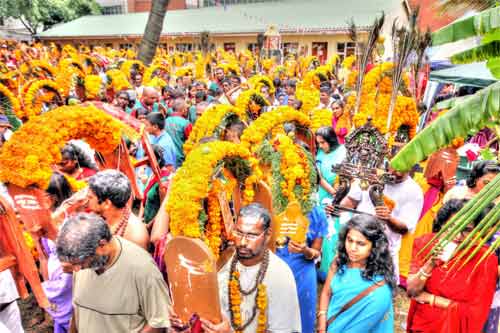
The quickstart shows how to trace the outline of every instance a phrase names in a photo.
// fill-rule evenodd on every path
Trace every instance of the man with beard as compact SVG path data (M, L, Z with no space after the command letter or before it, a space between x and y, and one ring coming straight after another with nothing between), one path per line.
M166 285L151 256L138 246L118 236L113 236L106 222L99 216L95 214L80 213L65 220L57 238L56 247L63 271L73 273L73 303L74 311L70 332L164 332L169 325L168 310L171 304Z
M261 331L262 326L266 332L281 333L301 332L301 324L299 306L294 277L288 265L267 248L271 237L271 217L268 211L259 204L253 203L241 209L237 220L232 230L236 247L236 253L218 273L219 289L223 321L219 324L214 324L202 318L202 325L205 332L210 333L223 333L237 331L248 333ZM236 280L240 288L230 288L234 292L229 293L230 283L234 283ZM266 298L266 304L262 318L262 303L256 300ZM259 323L263 317L266 323ZM238 300L241 300L241 304L237 305Z
M401 245L402 236L415 230L423 205L423 194L420 187L410 176L408 172L403 173L390 168L389 171L394 177L394 181L390 183L385 183L383 194L395 203L394 207L392 211L386 206L374 206L369 194L369 190L362 190L358 181L353 183L348 194L341 202L341 206L356 209L362 212L376 215L379 219L385 223L385 232L389 241L389 247L393 260L395 271L395 276L399 279L399 252ZM332 207L328 206L326 211L331 211Z

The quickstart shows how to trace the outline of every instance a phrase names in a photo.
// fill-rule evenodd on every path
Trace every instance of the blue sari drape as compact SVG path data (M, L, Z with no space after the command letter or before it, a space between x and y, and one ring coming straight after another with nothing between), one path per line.
M333 166L342 162L346 155L346 149L343 145L339 145L336 149L330 152L325 154L322 150L318 150L316 158L316 165L321 175L329 184L333 185L336 177L336 173L332 169ZM324 199L331 199L332 195L328 192L321 186L319 186L318 193L318 203L324 207Z
M320 266L318 272L318 279L322 282L326 281L325 280L331 264L336 254L339 234L342 227L352 216L352 213L345 212L339 217L332 216L328 218L328 231L326 235L323 240L322 247L322 256Z
M302 333L315 333L317 287L317 275L314 261L306 259L303 254L293 253L288 252L288 247L278 248L276 254L287 263L293 272L296 283L301 315ZM307 235L307 243L310 247L314 239L321 238L326 234L327 225L325 213L321 207L317 206L312 209L308 216L310 223Z
M392 300L392 292L390 286L386 284L372 292L360 300L346 311L339 315L333 323L327 328L327 332L358 333L394 333L394 316ZM343 273L337 273L331 282L332 294L327 314L327 319L336 313L346 304L364 290L374 284L374 281L370 281L363 279L360 269L354 268L345 268ZM381 281L383 277L376 277L375 282Z

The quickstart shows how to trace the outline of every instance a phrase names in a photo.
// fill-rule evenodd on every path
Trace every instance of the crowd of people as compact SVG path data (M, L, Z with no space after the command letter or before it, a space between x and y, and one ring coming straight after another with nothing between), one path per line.
M407 332L499 333L500 295L498 287L500 268L498 257L494 253L480 261L488 249L485 245L460 270L450 273L444 250L431 252L427 244L456 213L500 173L498 161L479 161L474 164L465 182L456 182L455 171L449 180L440 172L425 180L421 171L401 172L389 167L385 171L390 179L383 184L384 202L373 201L372 188L362 179L353 180L340 203L334 200L340 196L338 166L349 157L347 143L355 125L349 106L349 80L355 68L351 58L337 64L333 60L322 67L315 58L287 58L283 66L272 60L258 62L256 55L246 52L237 55L220 50L208 56L197 53L168 54L165 50L158 50L154 72L135 62L133 51L39 44L29 45L10 41L0 44L0 83L14 95L31 80L56 80L59 74L83 79L83 93L75 86L43 99L50 91L42 87L34 98L43 100L33 112L47 116L56 106L105 101L142 123L158 163L160 175L154 174L148 166L136 167L134 179L117 170L101 170L92 148L84 140L72 140L63 147L46 191L50 200L51 219L58 229L57 239L40 238L40 275L44 277L42 285L51 305L46 310L52 318L55 332L286 332L367 332L389 333L395 330L394 296L403 289L411 299L407 322L403 324ZM261 116L284 107L310 115L320 109L328 116L314 130L313 141L308 144L298 139L298 128L290 122L284 124L283 129L305 153L314 156L313 168L318 173L310 195L313 206L307 213L308 224L304 243L289 238L274 251L273 212L258 203L245 204L236 212L234 201L230 202L234 223L221 247L234 248L234 253L220 263L217 271L221 321L217 322L194 315L190 322L183 321L174 311L164 259L165 243L172 238L167 207L173 178L188 159L186 145L205 113L221 105L237 107L249 118L223 123L222 135L202 138L196 145L219 140L240 144L244 130ZM0 332L23 332L17 301L18 293L10 271L0 271ZM38 119L4 106L10 103L5 96L0 105L0 152L24 125ZM127 141L130 160L141 160L147 153L140 142ZM453 242L459 245L492 207L492 203ZM85 182L83 189L76 190L67 177ZM95 92L87 83L90 77L100 80ZM4 183L0 195L14 205ZM133 186L142 193L142 201L134 200ZM121 70L119 80L108 71ZM71 59L73 66L63 67L64 60ZM202 74L196 71L202 61ZM93 59L87 65L82 59ZM494 242L497 233L487 244Z

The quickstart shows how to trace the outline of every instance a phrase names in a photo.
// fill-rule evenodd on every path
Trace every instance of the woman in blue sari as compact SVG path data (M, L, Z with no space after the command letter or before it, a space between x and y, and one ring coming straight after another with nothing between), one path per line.
M336 174L332 169L333 166L342 162L345 158L346 154L346 150L344 146L339 144L334 130L330 127L321 127L316 132L315 136L318 149L316 160L316 165L319 172L320 180L320 184L318 192L318 201L323 207L327 205L323 201L326 199L332 199L335 192L334 186Z
M308 215L308 218L310 222L308 231L306 244L298 244L290 240L287 247L277 248L276 254L288 264L294 274L301 313L302 333L314 333L315 329L317 291L317 276L315 264L315 259L320 256L321 245L322 239L326 233L327 225L326 217L323 209L316 205Z
M346 150L344 146L339 144L334 130L330 127L320 127L316 133L316 141L318 149L316 160L316 164L320 180L318 194L318 202L320 206L324 208L331 203L335 192L334 185L336 177L336 173L332 169L333 166L342 162L345 158L346 154ZM331 263L334 257L337 244L338 234L341 227L341 220L336 217L328 217L328 231L322 243L322 254L321 264L318 273L319 280L324 282Z
M357 215L350 220L342 230L339 237L339 244L336 258L329 271L326 282L320 297L318 317L318 332L368 333L394 333L394 317L392 299L393 291L396 286L392 260L388 247L388 242L383 225L373 216ZM374 285L378 286L343 312L340 310L352 300L368 288ZM326 323L335 316L334 322Z

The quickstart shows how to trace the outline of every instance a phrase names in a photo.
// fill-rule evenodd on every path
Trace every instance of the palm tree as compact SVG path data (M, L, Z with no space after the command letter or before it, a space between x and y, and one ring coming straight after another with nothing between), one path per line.
M468 9L481 11L495 6L497 1L498 0L444 0L440 6L443 11L447 11L451 10L452 11Z
M151 63L154 57L160 38L163 27L164 18L169 4L170 0L153 0L151 8L145 30L143 38L140 44L139 49L138 59L140 60L147 66Z

